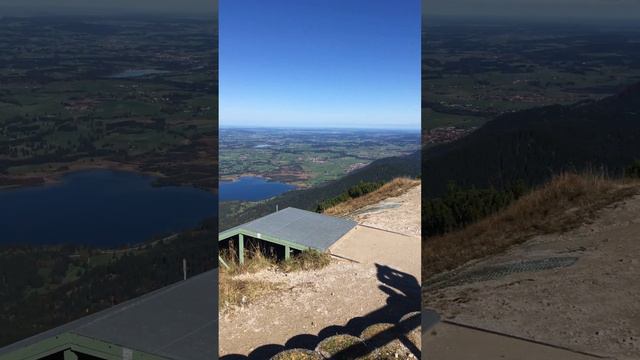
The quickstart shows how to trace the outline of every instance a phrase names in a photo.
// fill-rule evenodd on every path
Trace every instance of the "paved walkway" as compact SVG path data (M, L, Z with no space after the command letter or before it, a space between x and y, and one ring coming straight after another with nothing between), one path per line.
M361 225L358 225L343 237L330 247L329 251L335 255L357 261L364 264L375 264L384 265L411 275L420 283L421 277L421 239L418 237L409 236L397 233Z
M449 322L440 322L437 316L432 311L423 309L422 358L426 360L489 360L493 359L516 360L589 360L606 358L581 353L549 345L475 328L471 328L463 325Z

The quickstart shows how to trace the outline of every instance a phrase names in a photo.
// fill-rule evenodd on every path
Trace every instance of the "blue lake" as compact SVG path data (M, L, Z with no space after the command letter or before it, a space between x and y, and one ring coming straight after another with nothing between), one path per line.
M240 200L245 201L254 201L263 200L283 193L295 189L296 187L289 184L269 181L260 177L242 177L235 181L223 181L219 183L219 195L220 201Z
M175 232L197 226L203 219L217 215L217 199L214 193L189 187L155 187L151 185L154 178L135 173L105 170L92 170L68 174L58 183L52 185L6 190L0 191L0 244L26 244L82 243L105 247L112 247L143 242L153 236Z

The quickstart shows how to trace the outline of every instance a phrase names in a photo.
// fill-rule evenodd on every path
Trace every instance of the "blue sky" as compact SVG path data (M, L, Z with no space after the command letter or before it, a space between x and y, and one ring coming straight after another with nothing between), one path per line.
M219 5L220 34L219 40L220 126L402 128L420 128L420 0L414 0L220 0Z

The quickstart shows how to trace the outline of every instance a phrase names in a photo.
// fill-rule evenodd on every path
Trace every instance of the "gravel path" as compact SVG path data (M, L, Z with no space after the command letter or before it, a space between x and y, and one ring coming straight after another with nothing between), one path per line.
M389 198L377 204L365 207L356 211L349 216L356 221L361 224L404 234L412 236L421 237L421 185L412 188L404 194L397 197Z

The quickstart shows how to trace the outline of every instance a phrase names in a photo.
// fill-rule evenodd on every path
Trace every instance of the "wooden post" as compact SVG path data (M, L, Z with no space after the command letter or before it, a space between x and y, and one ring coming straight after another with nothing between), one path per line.
M239 260L240 264L244 264L244 236L243 234L239 234L239 247L238 245L239 251Z
M290 258L290 254L291 250L289 246L287 245L285 245L285 260L288 260Z

